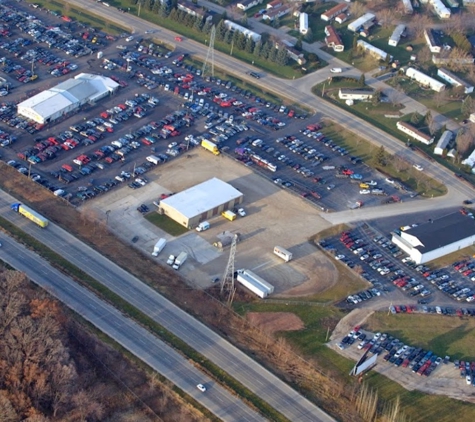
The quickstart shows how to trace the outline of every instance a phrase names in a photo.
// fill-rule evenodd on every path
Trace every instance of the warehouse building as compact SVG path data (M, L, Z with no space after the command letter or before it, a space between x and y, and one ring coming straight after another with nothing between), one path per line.
M399 233L392 233L392 242L407 253L414 262L418 264L422 264L433 260L467 247L472 246L475 242L475 220L469 215L465 215L459 212L455 212L439 218L432 220L416 227L412 227Z
M87 103L94 103L116 91L120 85L108 77L90 74L82 73L71 79L67 80L24 101L18 104L17 108L18 114L41 124L50 123L75 110Z
M454 133L448 130L447 130L445 131L444 131L437 143L436 147L434 149L434 154L437 155L443 155L445 150L447 149L449 145L453 138Z
M465 94L469 94L473 93L474 89L473 85L465 81L454 74L448 70L444 68L439 68L437 74L441 79L443 79L453 86L456 87L462 87L464 88L464 92Z
M421 86L432 89L437 92L440 92L445 89L445 84L413 68L409 67L406 71L406 76L418 82Z
M178 223L190 229L197 227L200 223L220 214L224 211L232 209L243 201L243 194L239 191L227 183L217 178L213 178L169 197L161 201L158 212L166 215Z

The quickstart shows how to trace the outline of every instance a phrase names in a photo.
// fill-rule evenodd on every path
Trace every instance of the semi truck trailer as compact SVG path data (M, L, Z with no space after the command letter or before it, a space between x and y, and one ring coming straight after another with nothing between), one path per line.
M42 228L46 228L49 222L47 219L40 214L28 207L22 204L18 203L15 203L11 205L11 209L16 212L22 215L35 223Z
M187 254L186 252L181 252L175 260L174 264L173 265L173 269L178 270L179 270L186 260L188 255Z
M152 254L152 256L156 257L162 251L166 245L167 242L166 239L162 238L158 240L154 247Z

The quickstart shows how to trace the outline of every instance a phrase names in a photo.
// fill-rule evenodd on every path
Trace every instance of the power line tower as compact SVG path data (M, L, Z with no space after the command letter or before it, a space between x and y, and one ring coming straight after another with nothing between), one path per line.
M232 240L228 262L226 267L222 281L221 288L221 294L226 297L227 305L231 305L233 301L235 292L234 279L234 274L235 270L234 268L237 243L239 235L234 234Z
M210 35L210 39L207 53L205 61L203 65L202 71L202 75L204 78L207 67L211 66L211 76L214 77L214 47L216 31L216 26L214 25L213 24Z

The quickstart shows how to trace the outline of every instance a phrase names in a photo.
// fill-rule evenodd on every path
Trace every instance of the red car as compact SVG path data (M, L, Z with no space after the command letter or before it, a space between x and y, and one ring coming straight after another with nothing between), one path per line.
M179 36L176 36L175 39L175 41L180 42L184 41L183 40L183 38Z

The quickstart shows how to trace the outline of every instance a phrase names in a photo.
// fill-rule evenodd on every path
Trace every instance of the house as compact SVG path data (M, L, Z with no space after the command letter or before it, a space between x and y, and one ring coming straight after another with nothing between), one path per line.
M421 86L429 88L437 92L439 92L445 89L445 84L409 66L406 71L406 75L410 78L418 82Z
M445 150L446 150L454 136L453 132L447 130L443 132L443 133L439 139L435 148L434 149L434 154L439 155L443 155Z
M238 2L236 6L240 9L244 11L246 11L260 4L262 4L263 0L243 0L239 2Z
M300 13L299 18L299 32L304 35L306 35L308 32L309 27L308 24L308 14L306 13Z
M414 139L419 141L427 145L431 145L434 141L434 137L432 137L420 131L416 128L408 123L400 121L397 122L397 127L398 129Z
M336 17L342 13L348 10L349 6L350 5L346 4L340 3L329 10L321 14L321 19L325 21L329 21Z
M406 28L404 24L400 24L398 25L397 25L390 38L389 37L388 45L393 46L397 46L400 40L404 33Z
M303 53L302 52L297 50L293 47L287 46L288 45L283 45L283 46L286 50L288 54L289 58L295 61L300 65L306 64L306 60Z
M354 89L340 89L339 92L339 97L340 99L349 100L369 100L373 98L374 92L373 90L368 90L360 89L362 90Z
M425 263L473 245L475 241L475 220L468 215L455 211L442 217L431 219L415 227L411 227L404 231L392 233L392 242L408 254L411 259L417 264Z
M464 160L462 162L463 165L466 165L470 167L474 167L475 163L475 149L470 155L469 157L468 157Z
M291 6L286 4L276 8L274 8L266 9L268 10L264 13L263 18L265 20L272 21L281 17L291 12Z
M424 36L427 44L429 48L432 53L440 53L442 48L441 43L438 37L431 28L427 28L424 32Z
M445 5L442 1L443 0L430 0L430 3L433 7L435 12L440 19L449 19L451 15L451 11Z
M437 74L441 79L443 79L453 86L458 87L463 87L464 89L464 93L467 94L471 94L474 90L474 86L469 83L463 80L451 72L446 69L442 68L439 68Z
M244 27L233 22L225 19L224 23L225 27L230 30L235 31L242 32L247 38L251 38L254 40L253 41L257 42L261 39L261 35Z
M348 25L348 30L352 31L353 32L357 32L361 29L364 28L368 28L374 25L375 19L375 15L371 13L366 13L366 14L357 19Z
M267 4L266 8L269 9L277 8L282 6L283 4L284 3L280 0L274 0Z
M367 52L372 56L378 59L383 61L387 59L388 53L370 44L363 40L358 40L357 43L358 48L361 48Z
M326 34L325 41L327 46L331 48L336 52L340 52L344 51L344 45L340 37L336 31L331 25L327 25L325 28L325 36Z
M190 1L186 0L180 0L177 5L178 9L183 11L190 15L198 17L199 16L203 18L203 19L207 21L211 19L212 19L212 15L204 8L195 4Z
M411 0L402 0L404 13L407 14L413 14L413 8Z
M450 58L452 57L442 57L433 55L432 57L432 61L435 65L439 66L444 65L448 65L452 63L456 63L466 65L471 65L474 63L475 59L472 57Z
M348 20L348 15L346 13L342 13L336 17L335 20L338 24L341 24Z

